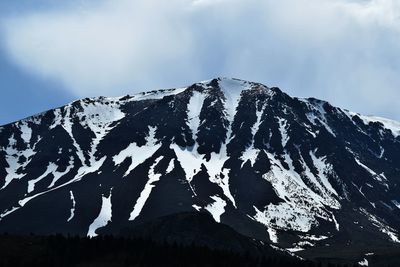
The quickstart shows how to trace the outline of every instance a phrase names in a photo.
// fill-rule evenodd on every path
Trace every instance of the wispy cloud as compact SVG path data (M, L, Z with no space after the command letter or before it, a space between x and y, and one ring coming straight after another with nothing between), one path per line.
M72 91L78 96L99 95L114 95L155 88L183 85L195 81L216 76L233 76L279 86L293 95L304 96L315 96L358 111L383 115L400 119L400 107L396 100L400 79L400 58L398 54L400 47L400 2L393 0L183 0L139 0L133 1L122 0L118 1L102 1L96 6L90 5L83 8L43 11L11 17L2 21L4 44L11 58L19 65L36 74L61 80Z

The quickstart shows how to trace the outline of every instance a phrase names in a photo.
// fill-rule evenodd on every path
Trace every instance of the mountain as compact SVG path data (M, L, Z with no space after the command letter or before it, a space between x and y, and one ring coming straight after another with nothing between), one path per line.
M218 78L197 83L185 88L159 90L116 98L99 97L82 99L61 107L0 127L0 231L19 234L30 233L42 234L65 233L93 236L100 234L123 234L130 229L164 216L188 212L209 213L216 222L227 225L242 235L258 240L277 249L282 248L307 258L338 258L368 261L368 257L400 249L400 123L381 118L361 115L331 105L327 102L311 98L304 99L289 96L277 88L270 88L262 84L234 79Z

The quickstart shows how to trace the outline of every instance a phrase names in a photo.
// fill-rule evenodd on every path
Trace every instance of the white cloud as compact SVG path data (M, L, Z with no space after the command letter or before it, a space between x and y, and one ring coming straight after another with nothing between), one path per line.
M400 84L400 59L397 55L400 48L400 2L395 0L187 0L157 0L115 1L107 0L94 7L53 11L38 11L33 14L3 20L4 43L11 57L16 63L32 72L60 80L78 96L99 95L113 95L163 87L177 86L216 76L233 76L279 86L293 95L317 97L330 100L335 104L359 111L392 117L400 119L400 106L396 104L397 89Z
M19 17L11 19L5 22L5 40L12 57L21 65L42 75L46 75L61 79L72 91L79 95L113 93L113 90L127 90L127 86L133 83L149 80L156 71L159 75L163 65L166 70L169 63L180 64L180 58L184 58L188 55L191 39L188 32L181 31L174 26L173 13L169 6L153 1L139 1L134 5L127 1L111 2L107 1L94 10L76 12L73 10L34 14L30 16Z

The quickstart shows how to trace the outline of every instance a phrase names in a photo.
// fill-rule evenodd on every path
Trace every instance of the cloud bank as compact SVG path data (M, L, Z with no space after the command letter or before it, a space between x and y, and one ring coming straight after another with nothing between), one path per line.
M331 101L337 105L365 113L372 113L393 118L400 119L400 106L396 103L400 82L400 2L395 0L173 0L166 1L156 0L115 1L104 0L95 5L80 6L8 17L1 21L3 44L12 60L18 65L35 74L59 80L78 97L100 95L117 95L152 89L178 86L217 76L235 77L262 82L270 86L278 86L294 96L313 96Z

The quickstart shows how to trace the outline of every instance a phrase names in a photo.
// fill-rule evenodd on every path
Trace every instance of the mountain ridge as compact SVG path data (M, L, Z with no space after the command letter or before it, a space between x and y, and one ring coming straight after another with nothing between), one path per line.
M95 101L103 99L107 99L111 101L119 99L136 98L136 100L142 100L146 99L142 96L146 96L150 98L158 93L177 91L184 90L189 87L178 87L176 88L165 88L146 91L141 92L137 93L111 97L103 96L86 97L77 99L67 103L64 105L48 109L48 110L36 113L20 119L0 125L0 127L4 127L8 125L17 123L22 121L35 119L35 117L39 117L50 111L62 108L63 107L84 100ZM400 121L394 119L381 116L377 116L373 114L369 114L365 115L361 113L357 112L351 111L345 108L341 109L345 111L354 116L362 116L365 120L369 120L372 122L378 122L383 124L387 126L391 124L395 124L393 126L387 129L393 128L395 132L400 131ZM268 87L262 83L246 81L244 79L221 76L215 78L201 81L192 85L200 84L204 84L209 83L214 80L223 80L240 81L245 82L251 84L255 84L259 85L268 89L278 90L282 92L279 87ZM311 101L315 101L325 103L332 105L329 101L324 100L313 97L292 97L299 100ZM166 94L162 96L168 96L168 92Z

